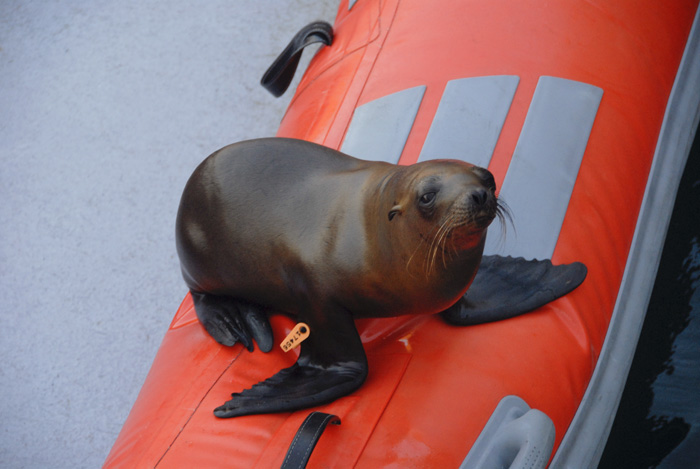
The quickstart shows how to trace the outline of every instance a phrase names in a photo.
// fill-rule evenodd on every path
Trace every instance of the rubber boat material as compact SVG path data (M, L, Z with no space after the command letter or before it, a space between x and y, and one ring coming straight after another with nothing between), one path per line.
M355 393L314 410L337 416L343 424L327 427L308 460L309 467L454 467L503 455L493 452L529 411L516 405L506 412L515 420L500 419L499 402L522 402L550 420L554 429L550 467L595 467L609 430L643 319L678 182L698 120L700 97L700 52L696 0L665 3L624 0L601 5L588 2L445 2L444 7L415 0L342 0L334 23L333 44L320 49L302 78L278 132L278 136L305 139L361 157L408 164L431 158L460 158L489 168L513 213L515 229L501 236L497 227L489 233L489 254L549 258L557 265L581 260L588 268L588 278L576 291L527 315L495 323L455 328L434 317L378 319L356 321L371 366L367 382ZM104 466L111 467L281 467L297 432L311 411L216 420L210 410L236 390L241 390L297 360L279 349L268 354L218 346L199 326L188 295L174 317L139 396ZM295 324L277 315L271 319L275 337L285 337ZM538 417L533 432L547 449L551 427ZM516 465L521 448L503 463Z

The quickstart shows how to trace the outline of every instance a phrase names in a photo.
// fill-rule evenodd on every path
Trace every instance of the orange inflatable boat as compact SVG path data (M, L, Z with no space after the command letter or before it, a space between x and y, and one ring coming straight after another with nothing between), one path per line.
M364 159L408 165L433 158L457 158L490 169L513 214L514 227L500 237L498 225L491 229L485 253L551 259L557 264L581 261L588 267L588 278L577 290L531 313L507 320L463 328L449 326L434 316L356 320L368 358L370 373L361 389L322 407L294 412L216 419L211 411L237 392L294 363L294 353L247 351L242 345L223 347L210 338L197 320L189 294L176 313L139 396L104 467L281 467L306 417L316 410L340 425L321 426L306 456L310 467L570 467L595 467L604 447L642 325L678 183L698 121L700 105L700 37L697 0L679 0L671 3L622 0L606 2L546 2L531 0L424 2L413 0L341 0L333 29L333 42L319 50L306 71L279 128L278 136L312 141ZM273 316L274 338L281 340L295 325L289 317Z

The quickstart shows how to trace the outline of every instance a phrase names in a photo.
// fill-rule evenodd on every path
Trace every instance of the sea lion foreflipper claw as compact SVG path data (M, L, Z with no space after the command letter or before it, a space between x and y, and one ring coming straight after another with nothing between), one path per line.
M475 278L468 291L457 303L440 314L446 322L456 325L472 325L496 321L513 317L532 311L572 291L580 285L586 277L587 270L584 264L577 262L555 266L548 260L528 260L516 258L491 255L484 256Z
M274 338L271 326L267 315L264 311L257 307L249 304L246 304L243 318L248 330L257 344L260 350L267 353L267 352L271 351L274 344Z
M239 341L250 351L254 350L253 339L257 342L260 349L265 352L271 350L273 342L273 336L270 324L264 312L252 304L229 297L191 291L196 313L200 322L209 334L219 343L226 346L233 346Z

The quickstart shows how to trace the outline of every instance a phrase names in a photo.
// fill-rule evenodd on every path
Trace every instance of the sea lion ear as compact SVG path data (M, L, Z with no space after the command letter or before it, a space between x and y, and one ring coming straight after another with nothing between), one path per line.
M388 216L389 222L393 219L395 215L400 214L403 212L402 206L398 204L397 204L389 211Z

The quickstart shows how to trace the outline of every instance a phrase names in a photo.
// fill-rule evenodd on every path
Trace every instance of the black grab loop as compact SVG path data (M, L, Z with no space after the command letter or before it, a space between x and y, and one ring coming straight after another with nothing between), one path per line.
M309 458L321 435L329 423L336 425L340 425L340 418L334 415L315 411L308 415L297 432L289 448L281 469L302 468L306 467Z
M333 33L332 26L326 22L315 22L306 26L297 33L289 44L279 56L275 60L262 77L261 81L261 85L276 97L281 96L288 88L292 80L300 59L303 49L309 45L320 42L326 45L331 45L333 38Z

